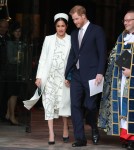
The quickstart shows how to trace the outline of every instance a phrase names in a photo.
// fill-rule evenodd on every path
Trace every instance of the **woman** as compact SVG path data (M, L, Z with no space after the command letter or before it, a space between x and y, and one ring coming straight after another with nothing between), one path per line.
M11 38L12 39L7 42L7 53L8 61L7 72L8 90L7 88L8 96L8 101L7 108L6 119L9 120L12 125L19 125L19 123L15 115L15 110L17 102L17 100L19 93L20 87L20 83L18 82L20 78L20 68L22 65L23 60L22 56L20 59L20 53L23 54L24 54L22 48L23 46L21 38L22 38L21 27L19 23L17 22L13 22L10 27Z
M68 56L70 48L70 36L66 33L68 20L68 16L64 13L59 13L54 16L54 20L56 31L55 35L46 36L42 49L42 51L39 62L36 79L35 84L42 89L43 92L42 97L43 104L45 111L45 120L48 120L49 134L49 140L48 144L55 144L54 133L53 124L53 120L54 118L58 118L59 116L63 116L63 140L64 142L68 142L69 138L68 127L67 117L71 115L70 108L70 89L64 85L64 80L65 82L64 73Z

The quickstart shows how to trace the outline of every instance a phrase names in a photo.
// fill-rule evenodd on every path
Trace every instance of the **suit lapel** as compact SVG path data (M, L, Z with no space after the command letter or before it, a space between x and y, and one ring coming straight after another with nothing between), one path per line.
M79 47L78 36L79 30L78 28L75 35L76 45L76 46L79 51Z
M88 26L86 31L82 40L81 47L79 48L78 36L79 30L80 29L77 29L75 35L74 33L74 38L76 49L76 53L79 54L79 53L82 49L82 47L85 42L89 36L90 33L92 29L93 25L94 24L90 23L89 26Z
M93 26L90 22L89 26L88 26L86 31L83 37L80 49L80 51L82 47L86 40L89 36Z

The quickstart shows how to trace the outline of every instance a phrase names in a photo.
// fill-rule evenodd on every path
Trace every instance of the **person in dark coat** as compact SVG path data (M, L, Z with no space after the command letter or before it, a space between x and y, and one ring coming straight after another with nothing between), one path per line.
M97 144L99 140L99 133L97 125L97 114L98 110L97 105L97 95L91 96L90 95L90 90L89 86L88 81L92 79L95 79L95 84L99 85L102 82L104 73L105 73L106 58L107 54L106 49L106 44L105 35L103 29L99 26L94 24L89 21L86 15L86 10L83 6L77 5L70 10L70 14L72 17L73 21L77 28L77 29L72 32L71 37L71 48L67 64L65 75L66 79L65 83L68 87L70 83L71 96L71 108L72 124L73 122L75 140L77 140L71 145L74 147L85 146L87 145L87 141L84 130L83 108L81 107L84 105L91 117L87 116L87 118L91 120L90 121L92 129L92 140L94 144ZM68 75L71 71L71 83L67 79Z

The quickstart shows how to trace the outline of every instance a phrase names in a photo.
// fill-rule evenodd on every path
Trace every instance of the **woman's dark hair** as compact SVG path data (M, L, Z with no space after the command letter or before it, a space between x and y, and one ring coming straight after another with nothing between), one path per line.
M9 32L10 34L11 40L15 40L15 38L13 34L13 31L14 33L17 29L21 29L21 26L19 22L15 21L11 23L9 28ZM19 38L22 39L22 36Z
M57 18L59 19L56 19L54 23L55 23L56 26L57 22L61 20L62 21L67 25L68 25L68 21L66 19L62 18Z
M11 23L9 28L10 32L14 32L16 30L21 28L21 26L19 22L15 21L16 22Z

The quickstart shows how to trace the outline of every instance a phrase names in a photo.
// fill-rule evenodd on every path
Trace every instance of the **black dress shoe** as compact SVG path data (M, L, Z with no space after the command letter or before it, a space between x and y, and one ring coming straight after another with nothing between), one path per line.
M128 144L126 143L122 143L122 148L127 148L128 146Z
M86 146L87 145L87 141L77 141L73 143L72 146L73 147L79 147Z
M69 141L69 136L67 137L63 137L63 141L64 143L68 143Z
M128 142L127 150L134 150L134 146L132 142Z
M49 141L48 144L50 145L54 145L55 143L55 141Z
M100 137L98 129L92 129L92 138L93 144L97 145Z

